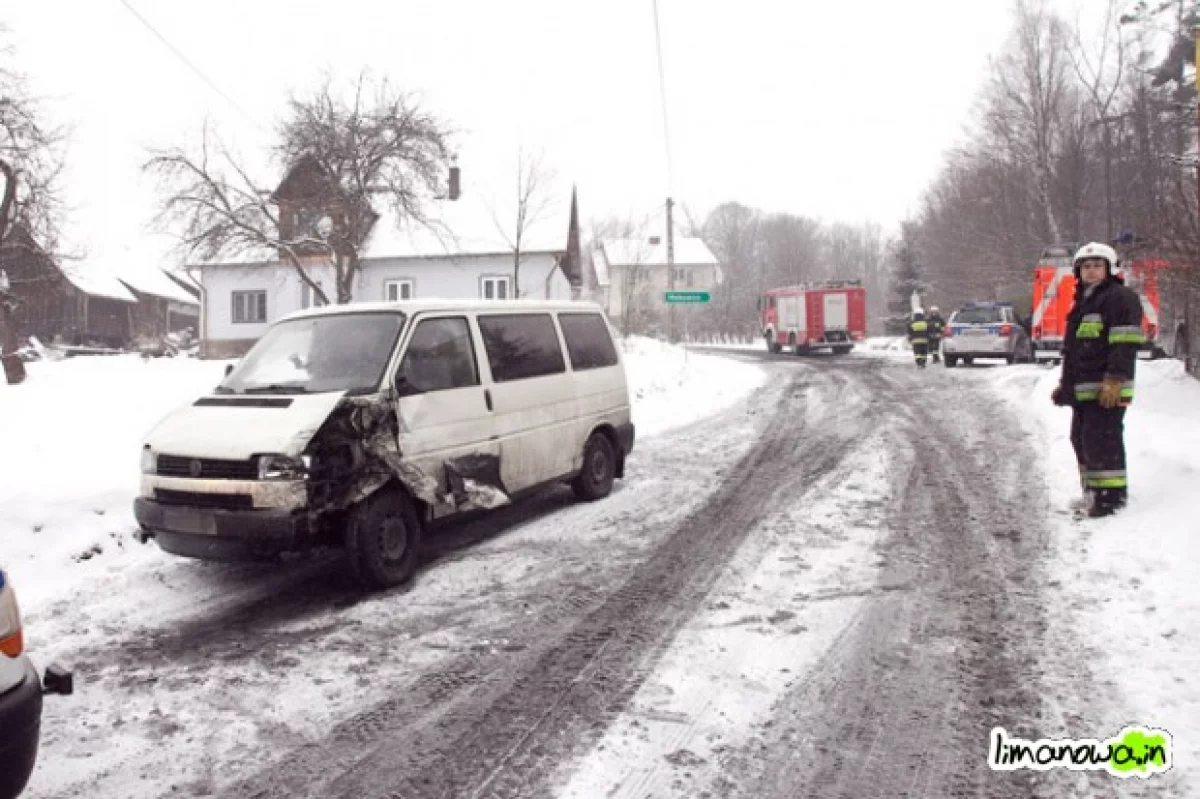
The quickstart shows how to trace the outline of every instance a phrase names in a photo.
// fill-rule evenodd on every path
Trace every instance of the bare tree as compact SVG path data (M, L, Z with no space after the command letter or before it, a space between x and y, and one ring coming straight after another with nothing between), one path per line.
M337 304L351 302L363 246L376 223L383 223L373 200L383 198L395 224L433 224L426 211L428 201L439 192L448 157L448 128L404 93L360 75L349 103L335 93L329 80L310 96L291 99L289 117L281 124L274 154L288 172L285 184L273 192L205 127L199 154L176 149L154 154L144 168L161 179L166 195L158 221L166 228L179 230L185 254L208 260L266 252L292 266L320 303L331 301L314 276L315 267L333 270Z
M554 198L551 191L556 172L544 164L544 152L527 153L523 146L518 149L514 206L505 210L499 210L493 206L489 210L497 230L513 254L513 298L521 298L520 270L523 260L524 247L528 242L529 233L554 207Z
M1109 236L1114 235L1113 182L1113 140L1112 125L1122 119L1112 113L1121 88L1125 69L1126 47L1119 23L1119 0L1107 0L1105 17L1101 29L1101 37L1093 53L1089 53L1076 26L1071 47L1068 51L1077 79L1084 89L1095 116L1093 124L1099 126L1101 133L1101 156L1103 163L1105 230Z
M1005 146L1009 154L1031 170L1034 178L1031 186L1045 225L1043 238L1060 241L1063 228L1053 203L1054 172L1057 149L1060 144L1063 111L1068 85L1061 22L1044 7L1043 0L1017 0L1016 25L1011 44L993 70L994 77L988 119L992 135Z
M39 115L36 101L28 92L24 76L0 61L0 178L3 182L0 198L0 249L7 248L9 252L34 247L46 252L53 251L57 241L57 222L61 210L57 180L62 166L58 150L62 140L62 131L47 126ZM24 372L14 354L19 345L19 334L14 317L17 298L7 276L0 286L0 346L5 358L5 371L11 382L20 382ZM0 58L6 58L11 51L0 48Z

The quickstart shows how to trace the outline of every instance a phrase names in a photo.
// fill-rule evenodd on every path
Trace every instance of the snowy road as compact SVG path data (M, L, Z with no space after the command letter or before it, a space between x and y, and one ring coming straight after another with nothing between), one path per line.
M1087 707L1088 672L1043 636L1041 559L1047 544L1045 491L1037 462L1010 411L965 370L918 372L909 362L867 358L807 359L749 353L727 357L760 360L771 375L765 386L717 417L638 444L625 480L607 501L580 506L562 489L435 536L421 574L408 590L364 598L355 594L329 560L296 563L264 582L262 568L178 563L192 590L176 598L179 610L141 628L114 624L101 595L75 625L112 625L121 639L73 654L75 668L113 700L48 719L46 748L71 753L31 789L30 797L210 795L229 797L591 797L1020 796L1109 795L1112 778L989 772L986 735L995 723L1018 735L1061 725L1054 707Z

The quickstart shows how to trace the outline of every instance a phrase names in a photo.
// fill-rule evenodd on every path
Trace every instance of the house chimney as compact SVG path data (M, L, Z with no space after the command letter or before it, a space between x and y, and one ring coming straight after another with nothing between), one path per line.
M460 169L455 158L452 162L449 172L449 187L448 196L449 200L453 201L459 198L461 191Z

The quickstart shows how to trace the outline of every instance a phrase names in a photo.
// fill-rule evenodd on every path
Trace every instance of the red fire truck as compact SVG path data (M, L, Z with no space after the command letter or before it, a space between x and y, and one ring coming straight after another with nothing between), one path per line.
M1036 356L1040 359L1059 360L1066 332L1066 320L1074 301L1076 284L1072 266L1073 249L1069 246L1045 248L1035 268L1032 301L1031 338ZM1169 266L1165 259L1145 258L1131 261L1121 261L1118 267L1126 285L1138 294L1142 301L1145 342L1141 349L1152 357L1160 357L1163 353L1157 342L1160 327L1159 310L1158 271Z
M866 332L866 306L865 291L860 280L848 281L827 281L768 289L759 298L760 329L770 352L779 353L786 345L792 353L799 355L818 349L830 349L837 355L848 353L856 343L864 340Z

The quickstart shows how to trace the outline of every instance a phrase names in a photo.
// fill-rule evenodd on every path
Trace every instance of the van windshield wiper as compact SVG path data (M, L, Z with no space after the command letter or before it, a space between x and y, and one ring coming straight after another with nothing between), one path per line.
M241 393L248 394L303 394L308 392L302 384L289 383L291 384L279 383L263 385L244 387Z

